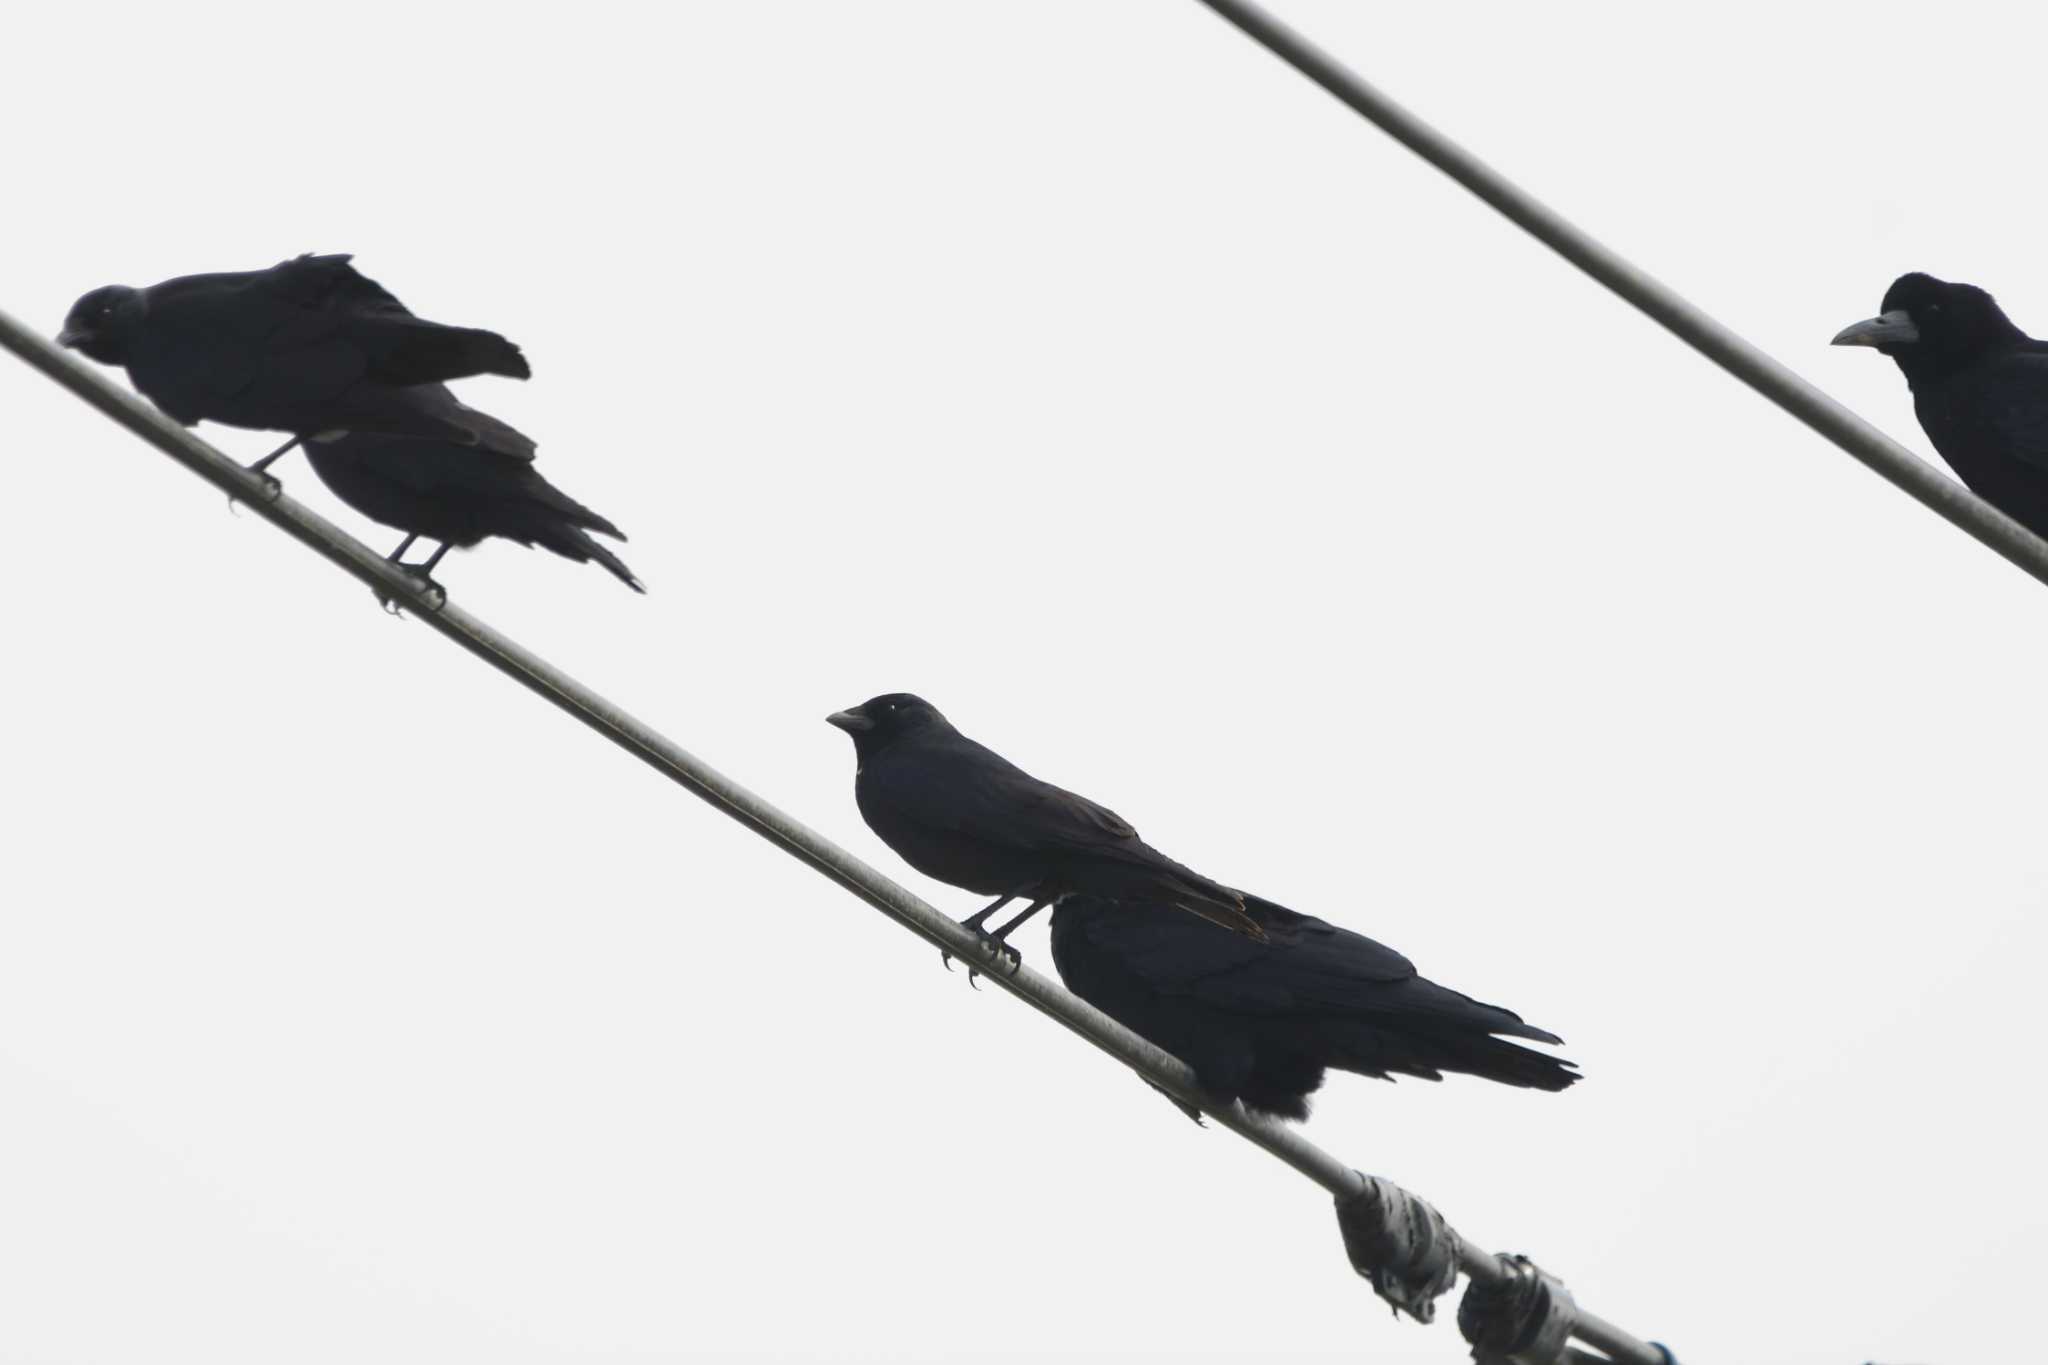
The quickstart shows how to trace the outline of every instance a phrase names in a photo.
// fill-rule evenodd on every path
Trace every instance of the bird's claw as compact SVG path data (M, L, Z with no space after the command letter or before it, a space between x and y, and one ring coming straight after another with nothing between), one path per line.
M261 485L261 500L267 503L274 503L281 496L282 486L280 481L275 477L262 470L245 467L245 471L259 480ZM231 493L226 497L229 510L233 515L238 502L244 500L237 494Z
M397 565L398 570L419 585L426 598L424 605L428 611L438 612L446 603L447 597L445 589L433 579L404 565ZM399 615L404 603L380 590L373 589L374 594L381 607L390 615Z
M1006 942L996 939L985 931L977 929L976 933L982 944L999 963L1007 963L1006 977L1014 977L1021 966L1021 952ZM979 990L974 984L977 978L983 974L981 968L969 966L968 981L972 988ZM950 972L953 955L950 951L942 949L941 954L942 965Z

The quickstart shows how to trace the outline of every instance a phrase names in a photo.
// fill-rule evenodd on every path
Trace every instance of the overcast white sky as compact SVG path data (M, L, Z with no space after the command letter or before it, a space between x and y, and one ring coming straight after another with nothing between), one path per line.
M313 12L254 5L53 7L12 53L8 310L51 328L84 289L344 249L423 314L516 337L538 376L460 388L541 440L543 472L627 528L646 599L591 568L496 543L442 565L456 599L957 914L975 900L909 874L858 821L850 746L821 716L882 690L915 689L1027 768L1108 802L1203 871L1391 942L1438 979L1564 1034L1588 1079L1565 1095L1333 1077L1307 1135L1418 1191L1482 1243L1534 1254L1598 1312L1700 1364L1994 1360L2033 1336L2048 1208L2037 1155L2047 597L2029 580L1728 380L1188 0L973 0L516 7L416 2ZM975 994L924 945L434 637L43 380L0 363L11 471L0 978L0 1362L51 1365L1059 1358L1459 1360L1455 1328L1395 1323L1346 1267L1324 1197L1227 1133L1198 1131L1120 1068L998 993ZM2040 20L2017 5L1383 6L1284 0L1279 10L1415 108L1915 448L1927 450L1893 366L1825 343L1911 267L1985 284L2033 331L2048 332L2038 128ZM291 459L287 487L388 547ZM205 428L242 458L272 437Z

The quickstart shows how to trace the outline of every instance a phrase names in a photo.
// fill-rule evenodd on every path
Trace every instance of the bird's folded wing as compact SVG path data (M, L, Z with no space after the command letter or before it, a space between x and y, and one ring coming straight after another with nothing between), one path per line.
M349 254L314 255L310 253L280 263L269 271L257 273L253 286L299 308L312 309L339 307L409 317L411 312L390 292L353 268Z
M2004 356L1984 373L1973 377L1976 389L1966 402L1951 406L1950 420L1974 419L2002 452L2035 469L2048 470L2048 352L2026 351Z
M982 772L962 790L964 799L954 805L952 818L960 822L957 829L984 839L994 837L1017 848L1060 853L1111 852L1136 843L1137 835L1132 826L1108 808L1014 769L1008 772Z
M1399 953L1363 936L1247 895L1247 910L1269 935L1270 945L1223 932L1177 911L1151 902L1103 902L1091 907L1083 931L1091 944L1126 961L1131 969L1162 993L1202 1001L1242 1013L1343 1012L1359 1008L1373 990L1415 979L1415 967Z

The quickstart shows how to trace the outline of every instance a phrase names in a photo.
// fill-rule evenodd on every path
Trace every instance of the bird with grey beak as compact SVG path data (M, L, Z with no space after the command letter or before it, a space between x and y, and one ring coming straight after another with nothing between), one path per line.
M1913 272L1897 279L1885 293L1878 315L1849 325L1833 337L1833 345L1870 347L1894 361L1906 379L1922 429L1940 455L1967 487L2038 535L2048 536L2048 344L2031 337L2014 324L1986 290Z

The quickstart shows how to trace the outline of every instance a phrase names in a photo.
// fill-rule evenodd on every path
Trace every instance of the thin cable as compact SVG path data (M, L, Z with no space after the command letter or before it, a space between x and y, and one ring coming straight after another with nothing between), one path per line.
M727 815L933 944L985 972L992 982L1341 1198L1365 1188L1357 1172L1280 1123L1250 1115L1239 1103L1220 1109L1196 1087L1192 1069L1048 979L1022 966L1011 976L983 940L900 885L699 759L623 709L452 604L442 602L363 543L269 485L193 433L77 361L5 312L0 312L0 345L306 545L387 596L411 608L418 619ZM1577 1336L1629 1365L1665 1365L1656 1349L1583 1313ZM1496 1283L1507 1275L1499 1259L1459 1240L1460 1266L1474 1282Z
M1621 257L1357 75L1259 5L1248 0L1199 0L1322 88L1709 359L1925 505L2039 580L2048 582L2048 543L1927 463L1629 261Z

